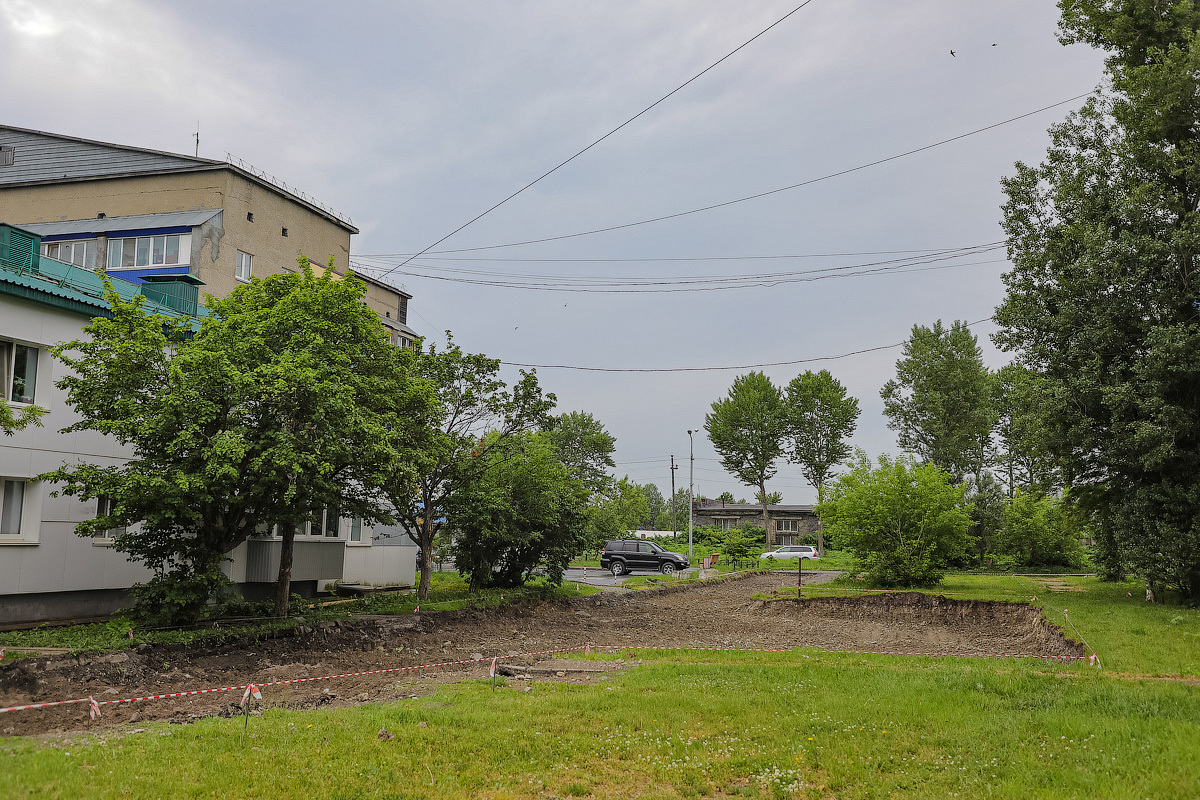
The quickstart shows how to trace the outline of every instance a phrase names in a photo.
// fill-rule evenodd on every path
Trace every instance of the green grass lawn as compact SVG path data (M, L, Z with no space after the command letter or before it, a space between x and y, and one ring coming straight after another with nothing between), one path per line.
M466 681L421 699L326 711L269 711L243 731L241 720L208 719L186 726L155 725L139 734L80 737L51 744L28 740L0 740L0 795L6 798L75 797L413 798L648 797L1021 798L1190 798L1200 790L1200 690L1182 684L1123 681L1080 668L1012 661L914 659L798 651L784 654L659 652L639 654L648 663L595 685L539 684L527 694L505 687L493 693L486 681ZM396 738L381 742L377 733L384 728Z
M153 724L140 733L114 732L55 740L0 739L0 798L146 797L335 798L730 797L790 798L1194 798L1200 795L1200 686L1176 679L1200 674L1200 610L1145 605L1128 586L1084 578L1065 580L1088 591L1051 591L1027 578L953 574L936 591L963 598L1035 601L1055 623L1065 607L1081 633L1102 655L1104 668L1023 659L911 658L802 650L779 653L679 651L637 651L641 665L589 686L539 682L529 693L470 679L418 700L405 699L407 687L396 683L396 700L340 710L272 711L251 719L247 735L240 720L207 719L190 725ZM845 587L805 587L805 594L856 594ZM394 739L378 739L384 727Z

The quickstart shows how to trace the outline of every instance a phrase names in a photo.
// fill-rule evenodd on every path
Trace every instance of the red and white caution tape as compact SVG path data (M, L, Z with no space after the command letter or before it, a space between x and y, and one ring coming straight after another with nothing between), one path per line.
M262 696L259 685L254 684L249 684L245 689L242 699L239 705L244 706L251 697L257 700L262 700Z
M100 716L100 710L99 705L95 699L89 696L87 700L89 704L89 717L94 720Z

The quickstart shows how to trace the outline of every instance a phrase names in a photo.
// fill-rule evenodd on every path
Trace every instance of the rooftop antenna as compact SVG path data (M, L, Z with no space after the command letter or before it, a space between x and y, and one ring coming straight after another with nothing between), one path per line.
M199 127L200 129L200 123L201 122L197 121L196 131L194 135L195 147L195 156L198 157L199 144L200 138Z

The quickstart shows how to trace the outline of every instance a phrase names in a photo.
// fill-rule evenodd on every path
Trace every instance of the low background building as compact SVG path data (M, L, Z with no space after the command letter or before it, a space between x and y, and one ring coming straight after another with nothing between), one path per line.
M816 533L820 523L811 505L776 504L767 506L768 522L766 533L766 543L768 547L801 543L801 537ZM762 505L727 503L721 501L699 498L693 502L693 525L698 526L711 525L727 531L748 523L761 528L763 523Z

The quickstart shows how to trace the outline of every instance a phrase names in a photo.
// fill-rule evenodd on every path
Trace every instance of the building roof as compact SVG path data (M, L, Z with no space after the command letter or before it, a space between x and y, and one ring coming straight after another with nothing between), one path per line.
M221 213L222 209L201 209L201 210L96 218L39 223L26 223L19 226L43 237L52 237L79 234L95 234L121 231L177 227L193 227L202 225Z
M762 513L762 506L758 504L723 503L718 500L697 500L694 504L694 511L727 511L737 513ZM813 512L813 505L794 504L767 504L767 512Z
M284 196L353 233L360 232L349 219L293 188L242 162L236 163L98 141L0 124L0 146L15 148L11 165L0 167L0 188L50 184L197 171L228 170Z

